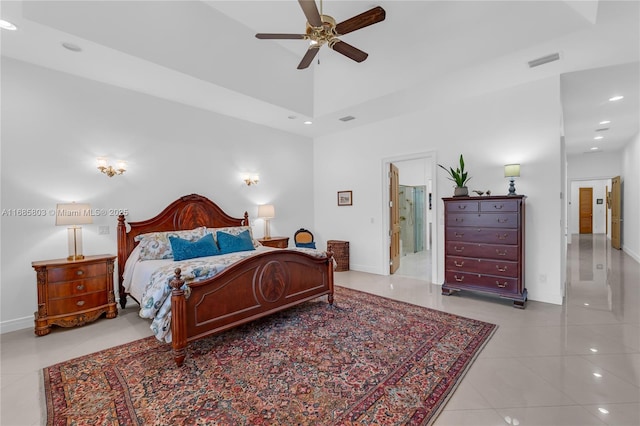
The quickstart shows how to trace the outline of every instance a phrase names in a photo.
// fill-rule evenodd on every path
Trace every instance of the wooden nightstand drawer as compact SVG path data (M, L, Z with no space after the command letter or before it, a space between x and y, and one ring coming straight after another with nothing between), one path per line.
M50 299L54 299L78 295L100 291L106 291L106 281L103 275L102 277L96 277L84 280L70 281L55 283L49 283L48 294Z
M114 285L113 281L115 256L111 255L87 256L83 259L74 261L59 259L31 262L37 274L38 310L34 313L35 335L42 336L48 334L51 330L52 325L67 327L80 326L93 321L104 315L108 318L115 318L118 313L114 292Z
M47 270L47 278L49 283L82 279L103 275L107 274L107 265L103 262L98 264L81 265L66 267L55 267Z
M272 237L267 239L265 238L258 239L259 242L264 246L275 248L277 248L284 249L288 247L288 242L289 238L287 237Z
M105 292L95 292L74 297L70 297L50 300L49 307L49 315L55 315L66 314L85 310L97 307L107 303L107 296Z

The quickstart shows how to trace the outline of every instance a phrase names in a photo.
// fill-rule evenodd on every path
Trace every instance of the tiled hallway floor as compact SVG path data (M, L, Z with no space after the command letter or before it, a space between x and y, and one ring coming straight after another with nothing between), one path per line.
M382 276L352 271L335 273L336 284L464 316L498 324L498 330L473 365L437 420L435 425L548 425L552 426L571 425L640 425L640 265L624 253L610 248L602 235L574 236L569 250L567 298L563 306L529 301L525 310L514 309L509 301L470 293L442 296L438 285L400 275ZM40 411L40 369L51 364L151 335L147 322L137 317L137 309L131 303L115 320L102 319L88 326L70 329L57 329L47 336L36 338L31 328L1 335L1 426L38 425L45 423Z

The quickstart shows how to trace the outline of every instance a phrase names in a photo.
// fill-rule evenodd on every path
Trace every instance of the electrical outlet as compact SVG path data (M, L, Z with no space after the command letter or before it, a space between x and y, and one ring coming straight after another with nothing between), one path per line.
M107 226L98 226L98 234L101 235L108 235L110 232L108 224Z

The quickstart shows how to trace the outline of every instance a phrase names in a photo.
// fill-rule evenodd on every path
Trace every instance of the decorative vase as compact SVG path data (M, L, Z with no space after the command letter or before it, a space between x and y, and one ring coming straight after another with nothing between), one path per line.
M455 187L454 192L454 197L463 197L468 196L468 188L466 187Z

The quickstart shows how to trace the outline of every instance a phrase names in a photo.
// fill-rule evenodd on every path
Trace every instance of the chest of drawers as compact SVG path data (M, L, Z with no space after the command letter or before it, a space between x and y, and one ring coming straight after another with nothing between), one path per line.
M38 300L38 309L35 313L35 334L39 336L48 334L51 330L51 324L66 327L79 326L95 320L103 314L108 318L114 318L118 313L114 295L113 278L115 256L109 255L86 256L83 260L71 261L60 259L31 262L37 274Z
M449 295L454 291L467 290L490 293L513 300L514 307L524 308L528 296L524 281L525 203L526 196L513 196L467 197L444 198L445 214L445 281L442 287L442 294Z

